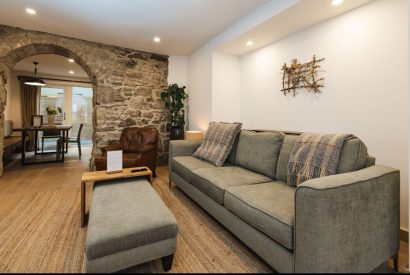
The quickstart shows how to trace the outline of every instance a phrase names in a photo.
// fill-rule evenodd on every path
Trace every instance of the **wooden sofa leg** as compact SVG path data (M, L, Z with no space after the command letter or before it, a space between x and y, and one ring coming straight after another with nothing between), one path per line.
M169 271L172 267L173 260L174 254L167 256L162 258L162 262L163 270L165 271Z
M395 255L391 258L393 258L394 268L395 271L398 272L398 254Z
M155 169L153 172L153 177L156 178L157 176Z

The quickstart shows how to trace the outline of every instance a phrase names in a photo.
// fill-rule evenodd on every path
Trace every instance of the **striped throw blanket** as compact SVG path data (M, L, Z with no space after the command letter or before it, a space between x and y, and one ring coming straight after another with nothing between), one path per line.
M298 137L291 153L287 168L287 183L292 186L297 186L303 182L311 179L336 174L338 166L341 151L344 141L353 137L351 134L320 134L304 133Z

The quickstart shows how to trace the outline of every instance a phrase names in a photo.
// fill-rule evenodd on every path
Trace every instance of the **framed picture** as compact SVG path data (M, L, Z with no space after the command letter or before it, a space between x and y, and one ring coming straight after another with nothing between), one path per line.
M41 127L43 122L43 116L41 115L33 115L32 118L32 126L35 127Z

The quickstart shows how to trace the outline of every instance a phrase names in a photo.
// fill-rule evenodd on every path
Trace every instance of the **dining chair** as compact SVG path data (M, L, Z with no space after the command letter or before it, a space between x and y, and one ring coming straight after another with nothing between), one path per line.
M61 137L59 140L59 150L66 150L66 153L68 150L68 144L71 143L77 143L79 155L79 159L81 160L81 133L84 125L82 122L79 127L78 133L76 138L67 138L63 141L63 140ZM62 144L60 143L64 142L64 144Z
M58 130L45 130L44 132L43 130L42 141L42 154L44 154L44 140L47 139L58 139L62 137L61 134L62 133Z

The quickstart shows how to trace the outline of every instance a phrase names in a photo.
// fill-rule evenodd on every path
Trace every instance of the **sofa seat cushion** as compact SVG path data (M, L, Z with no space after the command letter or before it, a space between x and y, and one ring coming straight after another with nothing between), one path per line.
M174 171L180 176L188 182L190 182L191 178L191 171L195 169L204 168L215 168L215 166L214 165L210 163L196 158L191 156L177 156L179 157L174 157L172 160L171 165Z
M227 188L224 201L225 207L239 217L257 229L289 249L293 249L294 229L294 195L296 189L281 182L270 182L251 185L235 186Z
M226 167L204 168L201 169L193 170L191 176L191 184L193 185L208 195L220 204L224 204L224 195L226 188L233 186L243 185L250 184L254 184L271 181L270 178L243 168L235 166L230 166Z

